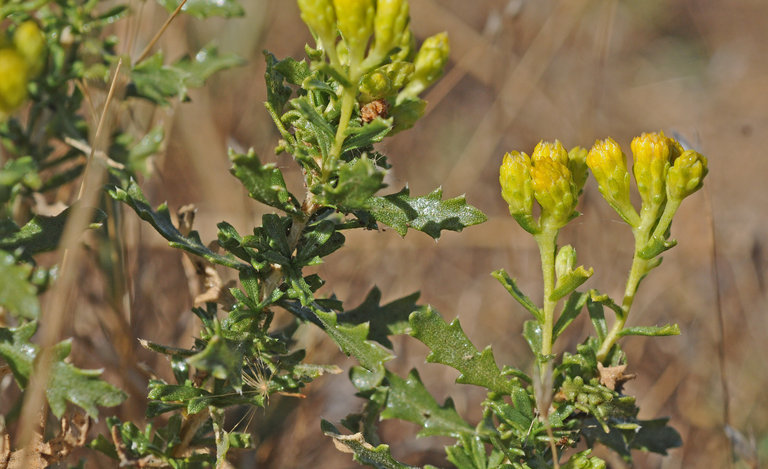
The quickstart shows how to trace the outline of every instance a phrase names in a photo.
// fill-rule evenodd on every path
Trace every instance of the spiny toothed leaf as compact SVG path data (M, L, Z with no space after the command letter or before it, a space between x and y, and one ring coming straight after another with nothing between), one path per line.
M71 351L71 341L64 341L54 346L50 374L46 388L46 396L51 410L56 417L61 418L65 412L68 402L81 407L91 418L98 419L98 406L112 407L119 404L127 397L124 392L99 378L102 370L88 370L80 369L65 361ZM0 356L10 367L18 384L22 389L26 387L30 376L34 372L35 362L40 349L29 341L37 328L37 323L33 321L16 328L0 328Z
M387 400L385 409L381 413L381 419L400 419L415 423L423 427L418 436L448 436L456 438L463 434L472 433L474 429L456 412L453 402L449 399L441 406L424 386L417 371L413 369L405 380L388 371L386 377L389 383Z
M158 207L156 211L151 208L138 185L135 181L131 181L126 189L114 187L108 191L111 197L128 205L135 210L138 216L151 224L157 232L167 239L172 247L179 248L204 258L210 262L239 270L252 270L251 266L237 261L229 257L223 256L212 251L202 243L196 231L192 231L188 236L183 236L172 223L167 205L163 204Z
M358 307L338 315L339 323L360 324L367 322L370 327L368 339L374 340L391 349L393 345L387 336L407 333L410 326L408 320L409 316L416 308L416 302L420 296L418 292L391 302L385 305L380 305L381 291L375 286L368 294L365 299Z
M479 209L467 204L464 196L460 196L450 199L442 200L442 189L438 188L426 196L411 198L408 186L398 193L380 197L372 197L368 204L368 209L374 219L395 229L401 236L405 236L409 228L423 232L435 239L439 239L442 230L447 230L460 232L467 227L485 222L487 218Z
M13 250L20 248L24 248L24 253L30 255L57 249L67 221L75 206L71 206L55 216L48 216L36 215L19 230L0 237L0 249ZM91 222L95 227L106 219L106 214L98 209L92 209Z
M281 171L273 164L262 164L258 157L252 149L246 154L240 154L230 149L229 155L233 165L231 173L240 180L248 192L250 197L261 202L289 213L296 214L300 213L299 203L295 196L288 191Z
M199 369L209 371L215 378L223 380L228 380L235 390L240 391L242 384L241 374L243 359L242 345L226 339L218 335L214 335L209 341L204 350L188 358L187 362L191 365Z
M375 447L364 440L363 436L360 432L352 435L343 435L339 433L338 429L326 420L322 420L321 425L322 430L325 435L333 438L337 448L341 451L346 452L352 452L354 460L360 463L380 469L419 469L415 467L403 464L395 460L390 453L389 446L384 444Z
M374 161L364 155L347 163L341 163L338 169L338 178L333 184L327 183L317 186L314 190L318 196L317 202L324 205L336 207L345 212L349 212L360 209L366 209L372 200L371 196L384 186L383 181L385 172L376 167Z
M411 335L429 347L431 351L427 357L427 361L441 363L454 368L462 373L456 381L460 383L477 385L496 392L511 394L519 385L505 378L499 370L489 346L480 353L467 337L457 319L448 324L430 306L422 306L410 315Z
M322 324L326 332L337 344L346 355L350 355L356 358L362 366L371 371L376 371L383 367L384 362L395 357L380 345L374 342L369 341L369 328L368 324L360 324L352 326L337 323L337 315L333 312L325 312L317 308L313 308L315 314Z

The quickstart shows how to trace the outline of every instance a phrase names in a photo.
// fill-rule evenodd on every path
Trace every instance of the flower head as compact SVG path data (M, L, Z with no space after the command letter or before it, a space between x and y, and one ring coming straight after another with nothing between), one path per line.
M573 218L576 205L578 201L578 192L575 186L571 172L566 166L556 159L552 158L541 158L533 161L531 173L534 196L542 208L541 223L560 228Z
M447 34L443 32L430 37L425 40L418 52L414 61L414 73L411 80L406 87L400 94L400 98L410 96L415 97L432 84L442 75L450 52L450 48Z
M590 168L598 183L599 189L602 195L621 217L631 225L636 226L639 222L639 216L630 201L630 176L626 166L626 158L619 145L611 137L601 141L597 140L588 153L586 159L586 164Z
M668 199L679 201L695 192L701 188L703 184L703 180L708 171L707 164L707 160L704 156L693 150L686 150L677 158L667 172L666 186Z
M374 29L374 18L376 11L376 2L373 0L332 0L335 10L338 29L342 36L349 50L350 64L359 64L364 59L369 41Z
M644 205L651 207L658 207L665 202L666 198L665 184L667 171L670 166L671 156L678 150L663 133L644 133L640 136L633 139L631 145L634 162L633 171L640 195Z

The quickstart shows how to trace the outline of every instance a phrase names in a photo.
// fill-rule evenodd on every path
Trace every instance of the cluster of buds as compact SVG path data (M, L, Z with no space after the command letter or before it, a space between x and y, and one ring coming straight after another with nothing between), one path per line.
M408 0L298 0L302 18L316 37L318 47L324 51L336 72L348 82L345 86L357 87L359 104L363 105L375 101L385 101L387 107L393 111L397 127L405 128L423 113L423 104L419 102L418 95L437 80L442 74L448 59L449 47L447 35L442 32L426 39L416 52L414 37L410 27ZM398 124L398 113L403 121Z
M505 154L500 171L500 181L503 197L508 204L510 213L526 231L536 235L544 229L560 229L578 214L575 209L588 174L586 163L587 152L582 148L576 147L567 152L559 141L553 142L540 142L535 148L531 156L517 151ZM540 215L538 219L534 219L533 212L534 199L539 203Z
M685 198L701 188L707 171L707 159L694 150L686 150L675 140L665 136L663 132L657 133L645 133L633 139L631 146L634 163L633 172L642 203L639 214L630 201L630 176L626 166L626 158L618 144L610 138L602 141L597 141L587 155L587 164L593 173L603 196L624 220L634 228L648 230L656 225L666 206L670 201L675 207Z
M21 106L27 98L28 88L28 82L40 73L44 65L46 48L44 35L34 21L26 21L16 27L10 35L6 32L0 33L0 119L4 115L12 112Z

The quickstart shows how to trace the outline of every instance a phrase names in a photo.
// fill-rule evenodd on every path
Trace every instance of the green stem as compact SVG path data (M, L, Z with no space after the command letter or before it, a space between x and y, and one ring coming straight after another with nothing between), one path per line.
M555 229L545 227L540 234L534 235L540 250L544 290L543 306L544 322L542 325L542 346L541 355L546 356L551 355L553 344L553 335L554 315L555 307L557 302L550 299L552 293L555 287L555 266L556 242L558 231Z
M341 152L346 132L354 107L357 92L356 88L350 87L344 87L342 92L341 101L341 113L333 147L327 157L326 161L323 162L323 169L322 180L327 181L341 155ZM350 77L351 83L357 83L356 77Z

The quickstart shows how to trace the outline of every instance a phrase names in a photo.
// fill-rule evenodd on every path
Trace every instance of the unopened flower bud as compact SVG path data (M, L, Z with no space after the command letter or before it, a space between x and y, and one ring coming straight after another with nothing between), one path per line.
M422 45L414 61L415 70L411 81L401 94L407 96L416 96L436 81L442 74L447 63L450 50L447 33L443 32L427 38Z
M581 147L573 147L568 153L568 163L567 165L572 174L574 182L579 194L581 194L584 185L588 176L588 167L586 162L587 154L588 154L587 150Z
M557 278L560 279L573 270L577 260L576 250L570 245L565 245L558 250L555 261L555 267Z
M536 146L531 156L532 164L535 165L543 159L547 159L555 161L564 166L568 166L568 154L559 140L555 140L555 142L540 141Z
M377 0L376 13L374 21L375 41L373 49L374 56L379 60L385 58L394 48L399 46L403 35L408 26L409 20L409 5L407 0Z
M31 77L37 76L43 68L45 61L45 51L46 47L45 38L43 33L35 22L30 20L19 25L14 32L13 39L14 46L19 53L24 59L28 67L28 76Z
M28 66L22 55L14 49L8 48L0 49L0 114L12 112L24 102L27 96Z
M348 47L350 56L350 64L358 64L364 59L369 40L374 31L375 0L333 0L333 4L335 8L338 28Z
M596 179L601 193L606 200L626 222L635 227L639 222L639 216L632 205L630 199L630 176L626 166L626 159L619 145L611 138L596 142L588 153L586 162Z
M326 48L334 47L333 41L337 35L336 16L334 6L331 0L298 0L298 5L301 12L301 18L310 28L323 42L330 41L331 43L322 45Z
M667 171L670 165L670 140L661 133L643 133L642 135L633 139L631 146L634 161L633 172L643 204L653 207L659 207L666 199L666 193L665 184Z
M393 90L400 90L409 82L414 72L414 67L412 63L408 62L394 62L381 67L386 73L392 84Z
M390 56L390 60L394 63L401 62L412 62L414 58L414 54L416 43L415 38L410 28L406 28L402 35L398 44L400 50Z
M693 150L686 150L677 158L667 172L667 194L670 199L679 201L697 191L702 187L704 178L708 172L707 165L707 160L704 156Z
M525 153L514 151L504 155L502 164L500 168L499 179L501 187L502 196L508 205L510 214L529 232L533 232L537 229L532 218L533 198L533 185L531 175L531 160Z
M373 71L365 75L361 80L359 90L361 94L360 98L361 102L370 102L375 100L384 98L392 93L393 85L386 71L380 68Z
M531 168L531 173L534 195L542 208L541 221L545 223L549 222L558 228L563 226L572 218L578 199L571 173L566 166L553 159L544 158L535 162Z

